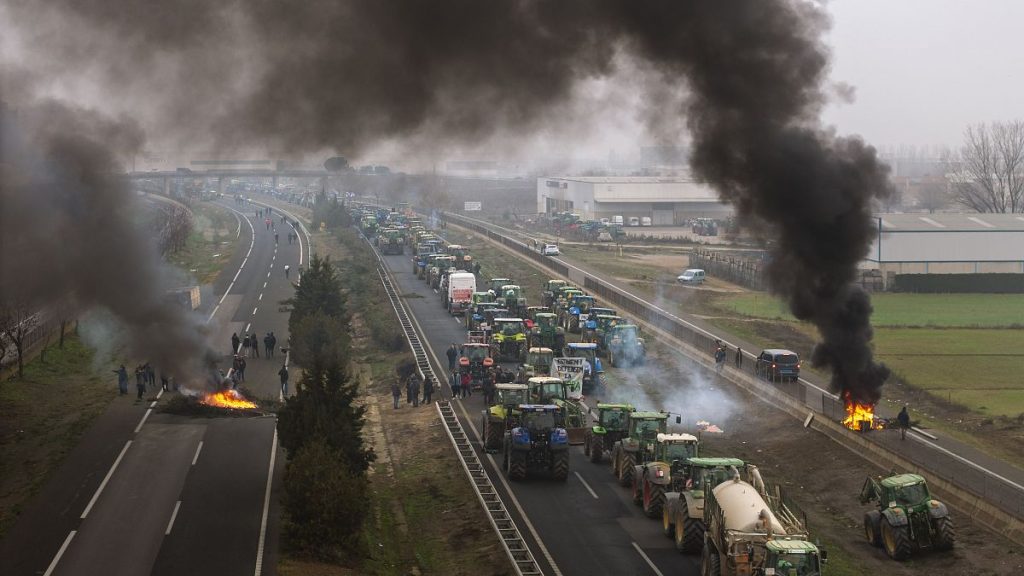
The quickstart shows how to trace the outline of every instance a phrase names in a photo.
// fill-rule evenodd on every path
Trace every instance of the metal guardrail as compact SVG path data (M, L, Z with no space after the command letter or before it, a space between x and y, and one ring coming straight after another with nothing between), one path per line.
M940 448L894 452L898 456L915 464L936 477L946 480L960 489L1001 508L1009 514L1019 519L1024 519L1024 491L1016 484L964 458ZM586 273L583 287L600 298L622 310L669 334L678 340L710 355L717 345L716 340L725 340L668 312L605 283ZM833 421L838 421L845 417L845 406L837 396L801 378L795 385L776 388L813 411ZM462 227L469 229L520 253L565 277L569 276L569 267L544 256L518 240L502 235L486 223L451 213L444 213L442 217Z
M489 478L466 433L456 415L450 401L443 400L436 403L437 410L445 426L445 430L456 451L461 465L504 548L517 574L521 576L538 576L543 574L515 523ZM395 288L380 256L371 244L366 242L378 261L377 273L398 319L405 337L413 353L421 377L429 376L439 385L444 381L438 378L431 365L426 350L413 325L411 318Z

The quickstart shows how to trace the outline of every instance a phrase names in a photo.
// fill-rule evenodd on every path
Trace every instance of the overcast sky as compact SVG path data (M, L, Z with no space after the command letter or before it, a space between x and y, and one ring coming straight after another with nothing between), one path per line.
M834 50L833 79L856 87L856 100L851 104L830 106L824 120L837 126L842 133L858 133L877 146L959 144L965 125L980 122L1023 119L1024 47L1021 28L1024 23L1024 0L833 0L827 6L833 17L833 29L828 39Z

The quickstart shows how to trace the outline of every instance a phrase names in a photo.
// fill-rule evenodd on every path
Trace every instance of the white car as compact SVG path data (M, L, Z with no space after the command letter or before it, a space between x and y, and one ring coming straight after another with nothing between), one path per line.
M545 256L556 256L560 255L560 252L558 246L554 244L544 244L541 250L541 254Z
M705 271L702 269L686 269L681 275L677 276L677 282L685 284L702 284L705 279Z

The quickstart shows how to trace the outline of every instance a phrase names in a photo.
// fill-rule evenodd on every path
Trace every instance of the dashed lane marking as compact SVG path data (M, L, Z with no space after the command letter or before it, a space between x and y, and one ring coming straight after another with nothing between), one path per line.
M599 499L599 497L596 493L578 472L574 471L574 473L579 480L590 494L591 494L594 499Z
M203 447L204 442L203 441L199 441L197 448L192 461L192 466L195 466L198 460L200 454Z
M51 575L58 564L62 556L65 552L74 536L76 535L77 531L72 530L69 534L48 567L43 576L51 576Z
M649 566L652 570L657 576L664 576L663 574L651 560L647 555L636 542L632 542L632 545Z
M165 531L165 535L170 535L177 515L181 504L180 499L176 503L171 516L169 522Z

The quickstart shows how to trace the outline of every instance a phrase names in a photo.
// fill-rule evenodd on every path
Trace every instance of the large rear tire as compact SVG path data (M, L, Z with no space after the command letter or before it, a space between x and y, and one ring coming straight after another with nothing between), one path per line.
M684 498L680 498L680 504L677 508L678 512L676 519L676 527L674 536L675 544L678 551L685 554L695 554L701 551L704 546L704 538L705 526L703 520L699 518L691 518L689 513L688 506Z
M556 452L553 456L552 476L555 480L566 481L569 474L569 453L566 449L565 451Z
M484 439L485 437L484 447L486 451L496 450L501 448L504 435L504 430L494 423L490 421L488 417L484 415Z
M907 525L897 526L892 526L887 519L883 518L881 524L881 531L884 547L888 555L893 559L897 561L903 561L909 558L911 553L911 546L908 529Z
M664 495L665 489L663 485L655 484L645 481L644 486L644 499L643 506L645 514L650 518L657 518L661 513L664 507L665 499Z
M527 454L523 451L510 451L508 476L510 480L519 481L525 479L527 474Z
M632 475L631 489L632 499L635 505L643 507L644 495L642 483L642 479L638 478L634 472Z
M622 450L620 453L619 460L618 479L621 486L628 487L632 485L634 472L633 469L636 462L636 454Z
M603 438L600 436L594 436L591 441L590 452L590 461L593 463L600 463L602 459L604 449L603 446Z
M674 538L675 526L673 516L675 512L670 508L672 507L665 505L662 509L662 529L663 535L669 538Z
M880 529L881 516L880 512L876 510L868 511L864 516L864 532L866 540L874 547L882 547L882 541Z
M704 548L701 565L701 572L702 576L721 576L720 559L718 552L712 544Z
M949 517L934 519L935 540L934 538L936 550L945 551L952 549L954 547L956 536L955 527L952 521Z

